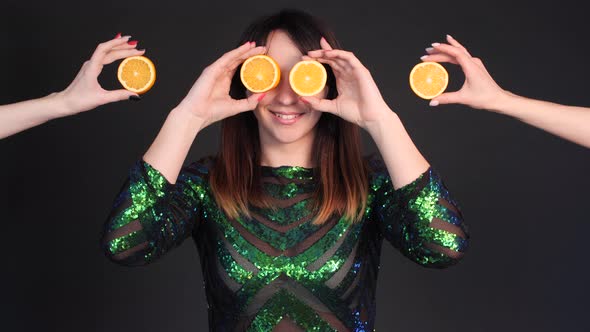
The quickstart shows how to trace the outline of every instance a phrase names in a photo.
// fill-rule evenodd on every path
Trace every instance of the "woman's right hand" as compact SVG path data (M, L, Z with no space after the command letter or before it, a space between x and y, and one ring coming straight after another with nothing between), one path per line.
M260 94L252 94L247 98L239 100L233 99L229 94L232 78L238 66L248 58L254 55L263 54L267 49L262 46L256 47L255 42L249 42L226 53L213 63L205 68L187 95L177 107L179 110L188 112L199 119L202 129L215 122L242 112L254 109L259 101L264 97L264 93Z

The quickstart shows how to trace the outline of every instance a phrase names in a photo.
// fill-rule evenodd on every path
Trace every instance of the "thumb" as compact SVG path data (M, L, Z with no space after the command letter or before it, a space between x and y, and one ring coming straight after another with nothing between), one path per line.
M118 89L120 90L107 91L106 95L106 99L105 97L107 103L132 99L129 97L134 97L136 101L141 99L138 94L124 89Z
M314 110L325 112L334 113L336 112L336 106L334 102L334 100L325 99L321 99L316 97L311 96L307 96L303 97L303 96L299 98L303 102L309 105Z
M233 100L231 107L231 114L235 114L247 111L254 110L259 102L259 101L263 99L266 93L260 93L256 94L253 94L246 98L238 100Z
M436 106L445 104L460 103L460 96L458 92L450 92L448 93L444 93L435 98L430 101L429 105L432 106Z

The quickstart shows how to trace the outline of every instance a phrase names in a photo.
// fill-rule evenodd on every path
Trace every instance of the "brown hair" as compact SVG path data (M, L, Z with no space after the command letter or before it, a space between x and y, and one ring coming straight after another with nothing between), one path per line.
M361 219L367 204L368 184L368 175L367 166L361 155L360 127L330 113L322 113L315 129L316 133L311 154L317 171L313 178L319 179L317 188L312 197L312 209L317 213L314 223L321 224L328 220L333 213L344 214L348 220L355 222ZM272 204L263 194L260 184L260 145L258 124L253 112L244 112L221 121L221 146L210 173L210 185L217 203L229 217L236 218L241 214L251 217L247 205L272 208ZM285 31L304 55L311 50L320 48L319 40L323 36L333 48L341 48L333 32L322 22L308 14L297 10L284 10L276 14L260 18L251 24L244 32L237 44L241 45L248 41L256 41L256 45L266 45L268 35L275 30ZM246 90L240 80L238 68L232 80L230 94L234 99L246 98ZM328 73L327 87L328 91L326 98L333 99L337 97L337 92L334 74L329 66L325 65Z

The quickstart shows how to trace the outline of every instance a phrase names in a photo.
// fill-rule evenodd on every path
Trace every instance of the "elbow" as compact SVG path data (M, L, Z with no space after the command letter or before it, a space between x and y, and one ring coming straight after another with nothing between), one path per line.
M142 266L148 264L148 262L145 257L145 248L137 247L126 250L121 251L120 247L116 241L116 239L109 241L103 238L100 242L100 249L104 256L111 262L118 265L127 267Z
M428 249L424 256L419 262L423 266L429 268L443 269L451 267L457 264L462 260L465 255L466 246L456 250L446 247L430 243L425 246L429 248Z

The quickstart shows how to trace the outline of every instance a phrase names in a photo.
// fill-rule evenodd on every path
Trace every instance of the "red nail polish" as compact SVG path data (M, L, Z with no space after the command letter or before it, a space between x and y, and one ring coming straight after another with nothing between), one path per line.
M257 100L259 102L265 97L266 93L264 93L258 97Z
M122 37L121 36L121 32L119 32L115 37L115 39Z
M309 104L311 103L302 97L300 97L300 100L305 103L308 104Z
M138 41L132 40L134 41L128 41L127 43L130 45L137 45Z

